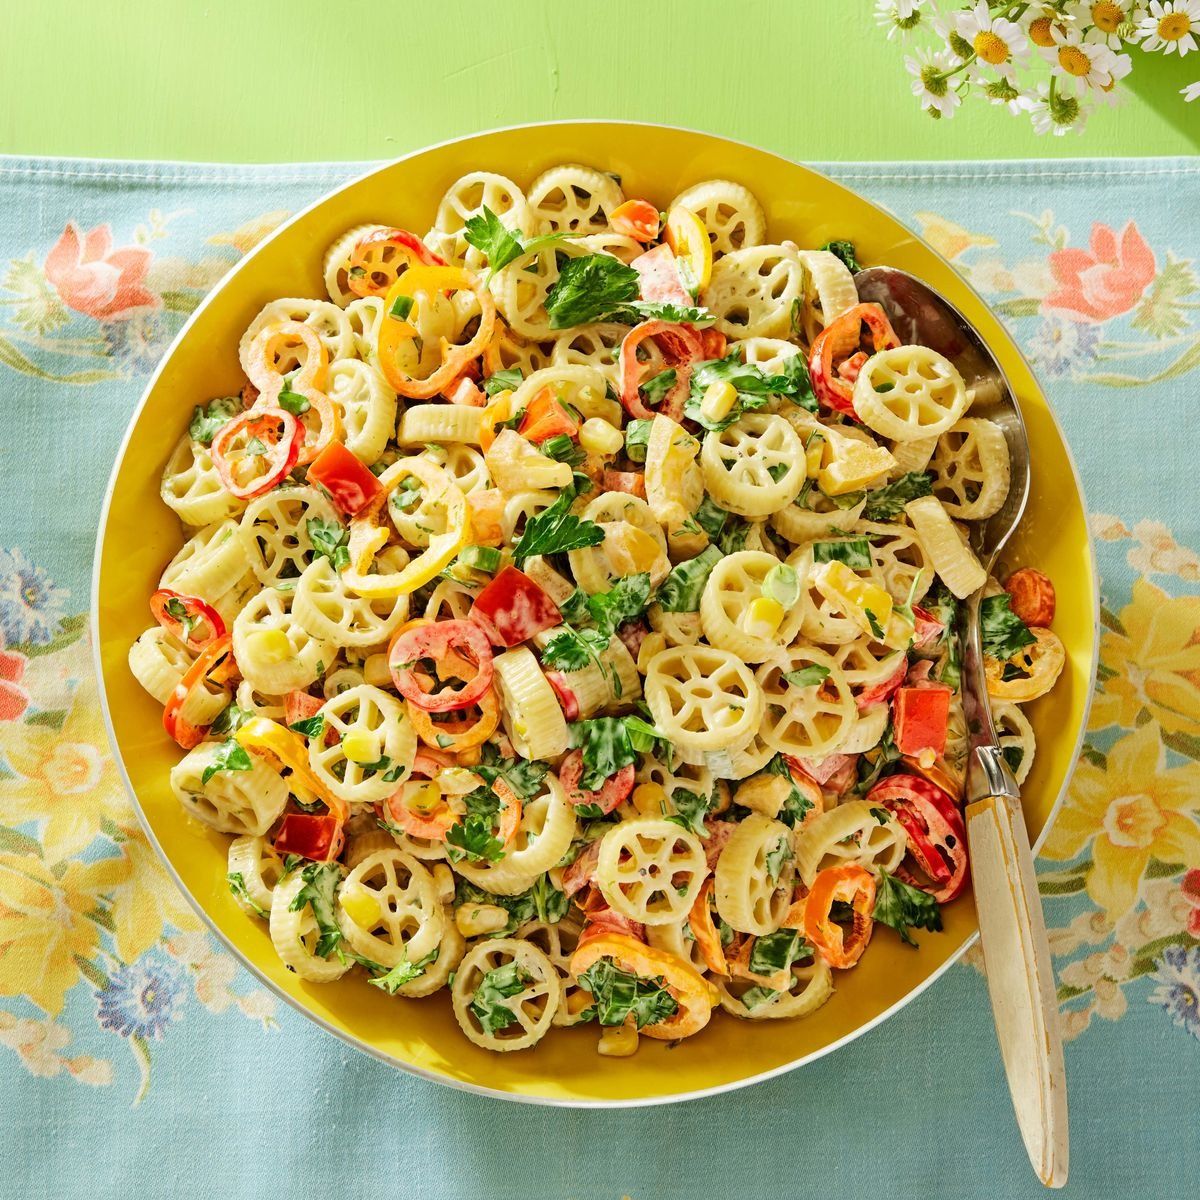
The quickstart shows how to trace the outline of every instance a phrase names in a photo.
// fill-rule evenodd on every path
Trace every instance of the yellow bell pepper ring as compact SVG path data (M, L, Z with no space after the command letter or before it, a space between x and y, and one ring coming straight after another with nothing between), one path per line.
M669 211L664 232L664 239L674 254L690 272L692 278L684 278L684 283L689 289L702 290L707 286L711 278L713 259L711 242L706 227L695 213L680 206L676 206Z
M250 719L235 732L234 739L245 748L274 758L277 762L291 771L297 782L322 801L339 821L344 822L349 816L348 806L344 801L328 792L324 785L310 770L308 756L308 743L304 736L268 718L256 717Z
M414 265L404 272L389 289L385 297L383 318L380 324L377 347L379 365L389 383L396 392L409 398L428 399L444 391L489 344L492 338L496 316L495 302L489 290L474 273L459 267ZM465 345L453 346L443 337L440 341L442 363L432 374L424 378L413 378L400 364L400 350L420 335L419 315L423 296L469 290L476 298L480 307L478 329Z
M450 563L470 541L470 519L466 498L450 476L438 465L425 458L412 457L399 460L379 475L381 491L369 510L352 521L349 542L351 564L341 573L344 584L358 595L371 599L383 599L411 593L431 580ZM376 516L385 507L392 492L407 478L417 478L428 497L439 499L445 516L446 530L432 536L426 549L399 572L369 573L376 554L387 541L387 530L376 522Z

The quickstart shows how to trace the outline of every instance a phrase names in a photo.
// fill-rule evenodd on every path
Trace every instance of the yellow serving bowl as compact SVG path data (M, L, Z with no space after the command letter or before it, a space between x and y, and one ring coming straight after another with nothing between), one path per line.
M884 929L856 969L837 975L835 996L812 1017L796 1021L739 1022L718 1011L705 1032L673 1048L647 1039L631 1059L604 1059L595 1054L595 1031L555 1030L534 1050L509 1054L485 1053L461 1036L445 992L423 1000L392 999L360 978L313 986L288 972L273 950L264 924L247 917L232 899L225 882L227 840L188 817L170 792L167 775L180 752L162 731L160 707L136 684L126 664L127 649L149 622L147 599L182 538L176 517L158 498L160 473L195 404L241 387L237 342L252 318L270 298L323 295L322 258L329 243L352 226L378 221L422 231L431 226L438 200L452 180L471 170L492 169L524 183L555 163L580 161L620 174L626 194L664 205L687 185L711 177L732 178L749 186L767 208L769 237L813 247L837 236L853 239L864 262L895 265L924 278L960 309L990 344L1017 391L1032 446L1033 493L1010 560L1038 566L1053 578L1059 595L1055 628L1067 648L1067 665L1055 691L1027 709L1038 738L1037 760L1023 791L1030 837L1043 834L1066 785L1084 727L1096 661L1097 585L1081 490L1063 436L1027 364L996 317L944 260L891 216L841 185L771 153L706 134L626 122L564 122L483 133L415 153L336 190L289 221L239 263L191 317L155 374L130 424L113 472L97 543L93 600L97 663L112 743L149 836L198 913L267 985L319 1025L373 1055L432 1080L512 1099L583 1106L652 1103L698 1096L767 1078L830 1051L887 1017L934 980L970 943L978 930L972 901L966 897L947 907L942 934L920 934L917 952Z

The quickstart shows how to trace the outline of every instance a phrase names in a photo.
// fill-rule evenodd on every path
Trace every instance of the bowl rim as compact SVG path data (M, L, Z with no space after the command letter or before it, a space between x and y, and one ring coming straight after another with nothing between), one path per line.
M237 948L183 882L153 830L130 779L116 738L102 661L99 619L99 592L104 543L113 498L128 446L165 367L202 313L250 259L317 208L378 173L441 148L495 134L548 127L607 125L659 129L721 141L753 150L809 172L851 193L896 223L953 272L961 284L990 314L994 311L954 265L897 216L856 190L807 164L742 139L679 125L626 119L574 117L497 126L429 143L393 159L381 161L324 193L292 215L232 265L191 312L156 365L127 424L105 490L97 528L90 593L89 626L101 714L117 770L146 838L184 899L237 962L271 992L319 1028L357 1050L393 1068L435 1084L487 1098L545 1107L588 1110L640 1108L680 1103L728 1093L782 1076L839 1050L885 1022L927 990L977 942L977 930L937 968L893 1005L835 1041L778 1067L707 1088L650 1097L611 1099L577 1099L513 1092L465 1081L395 1058L316 1013L266 975ZM1085 519L1086 563L1091 582L1094 615L1086 695L1070 766L1032 849L1035 858L1064 803L1087 732L1099 663L1100 605L1099 575L1093 534L1087 522L1087 498L1073 452L1043 386L1004 323L996 318L1002 340L1030 371L1064 449Z

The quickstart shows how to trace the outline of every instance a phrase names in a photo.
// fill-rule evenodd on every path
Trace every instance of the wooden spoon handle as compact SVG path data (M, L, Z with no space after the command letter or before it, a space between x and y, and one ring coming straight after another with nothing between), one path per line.
M999 796L988 796L967 805L966 823L980 934L999 1044L1017 1120L1032 1165L1043 1185L1057 1188L1066 1184L1069 1158L1066 1082L1053 971L1030 846L1018 802Z

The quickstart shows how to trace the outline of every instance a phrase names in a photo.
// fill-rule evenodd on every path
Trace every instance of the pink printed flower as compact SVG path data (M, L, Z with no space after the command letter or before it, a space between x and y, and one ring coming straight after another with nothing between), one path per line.
M1134 222L1129 221L1119 235L1110 227L1097 222L1093 225L1089 250L1067 248L1053 252L1049 257L1049 266L1058 287L1043 300L1044 308L1060 310L1081 321L1101 322L1124 314L1134 307L1156 275L1156 261L1152 250L1138 230Z
M99 320L117 320L126 318L139 310L159 307L162 299L143 285L153 253L145 247L131 246L113 249L111 228L106 224L98 226L82 235L75 222L68 222L58 241L48 254L44 267L46 278L69 308Z

